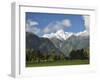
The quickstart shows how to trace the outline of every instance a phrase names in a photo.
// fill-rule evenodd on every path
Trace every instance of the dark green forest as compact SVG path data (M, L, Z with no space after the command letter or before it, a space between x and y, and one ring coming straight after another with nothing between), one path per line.
M52 62L61 61L74 60L89 60L89 49L84 49L72 50L69 55L69 57L67 57L63 54L59 55L56 55L54 50L50 51L53 52L48 54L49 53L42 53L38 50L35 50L31 48L30 49L26 49L26 65L31 63L32 64L37 63L41 63L45 62L43 63L48 62Z

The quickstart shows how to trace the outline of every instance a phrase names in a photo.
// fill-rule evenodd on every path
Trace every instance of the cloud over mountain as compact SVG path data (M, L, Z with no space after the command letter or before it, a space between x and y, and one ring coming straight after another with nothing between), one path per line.
M41 31L37 26L40 24L36 21L30 20L29 20L27 20L26 25L26 31L29 32L37 34Z
M64 19L64 20L52 22L47 25L43 30L44 33L48 33L55 32L58 30L67 28L71 26L72 25L70 20L68 19Z
M29 32L33 33L37 35L41 34L40 35L40 36L44 36L45 35L50 37L55 35L53 34L60 30L63 30L72 26L74 24L72 24L70 19L62 19L64 20L53 21L47 24L44 28L40 28L39 26L41 26L38 24L40 23L34 20L27 20L26 23L26 31ZM78 32L77 35L83 33L85 31L86 36L88 33L89 35L89 16L82 16L84 21L84 25L86 29L86 30ZM72 31L72 33L73 33L73 32Z

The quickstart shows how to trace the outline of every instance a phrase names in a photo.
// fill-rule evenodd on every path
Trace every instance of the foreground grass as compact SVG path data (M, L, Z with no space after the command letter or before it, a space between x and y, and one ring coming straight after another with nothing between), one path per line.
M59 61L47 62L33 63L26 63L26 67L36 67L49 66L55 66L68 65L76 65L89 64L89 60L62 60L64 61Z

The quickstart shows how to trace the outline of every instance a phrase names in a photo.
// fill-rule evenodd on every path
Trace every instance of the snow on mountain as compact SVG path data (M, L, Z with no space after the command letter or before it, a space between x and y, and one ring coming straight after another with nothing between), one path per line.
M55 33L55 37L61 40L65 40L70 37L73 33L68 32L64 32L64 30L60 29L62 30L60 30Z
M76 36L88 36L89 35L89 31L88 33L85 29L83 32L80 32L76 33Z
M44 34L42 37L50 38L55 37L55 33L52 33L48 34Z
M72 35L77 36L88 36L90 34L86 31L76 33L70 32L63 32L65 31L61 29L61 30L56 31L58 32L47 34L45 34L41 37L52 38L56 38L60 40L65 40L72 36Z

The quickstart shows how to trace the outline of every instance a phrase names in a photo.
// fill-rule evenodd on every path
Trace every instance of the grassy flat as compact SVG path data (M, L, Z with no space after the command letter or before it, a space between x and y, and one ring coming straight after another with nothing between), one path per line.
M33 63L26 63L26 67L36 67L49 66L55 66L68 65L76 65L89 64L89 60L64 60L60 61L47 62Z

